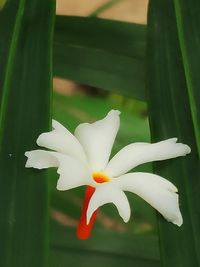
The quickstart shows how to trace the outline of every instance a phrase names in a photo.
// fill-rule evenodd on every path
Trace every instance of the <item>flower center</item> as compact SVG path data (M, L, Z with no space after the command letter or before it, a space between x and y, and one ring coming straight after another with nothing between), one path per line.
M109 182L110 180L110 178L105 174L101 172L94 172L92 175L95 182L100 183Z

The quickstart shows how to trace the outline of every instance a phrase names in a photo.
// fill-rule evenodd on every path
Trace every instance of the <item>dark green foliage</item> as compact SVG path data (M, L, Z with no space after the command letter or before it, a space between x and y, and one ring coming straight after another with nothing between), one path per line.
M192 0L188 1L180 0L174 0L175 13L178 32L179 42L182 57L185 76L187 87L188 95L192 117L195 134L198 152L200 156L200 111L199 107L200 101L200 88L199 69L200 47L200 30L199 32L200 25L200 21L199 12L200 4L198 0Z
M145 85L144 81L145 75L145 61L146 27L141 25L94 18L57 16L56 20L54 44L54 75L73 80L80 83L108 90L113 91L140 99L145 99Z
M184 67L184 59L181 52L176 25L176 20L173 2L166 0L150 0L148 24L148 81L147 85L150 121L150 125L153 142L172 137L178 137L179 141L187 144L192 148L192 153L185 158L176 159L155 164L155 172L169 179L179 188L180 198L180 204L184 222L180 229L168 223L159 215L160 245L163 266L171 267L178 266L199 266L200 262L199 254L200 240L200 208L199 204L200 180L199 174L200 172L197 145L197 140L195 140L195 133L193 125L193 117L191 112L194 107L188 97L188 91ZM196 105L195 108L200 109Z
M0 89L1 93L0 128L0 168L1 172L0 179L0 212L1 216L0 221L0 266L5 267L37 267L42 267L47 266L48 236L48 190L45 172L28 169L24 167L26 159L24 155L25 151L30 150L36 147L35 140L39 133L49 129L50 116L51 88L52 77L51 66L51 49L54 12L54 2L33 0L34 1L16 0L9 0L0 14Z

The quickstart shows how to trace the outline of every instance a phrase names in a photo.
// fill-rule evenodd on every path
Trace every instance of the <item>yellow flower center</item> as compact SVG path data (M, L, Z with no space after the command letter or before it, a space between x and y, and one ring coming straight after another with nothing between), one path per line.
M94 172L92 175L95 182L100 183L109 182L111 180L107 175L102 172Z

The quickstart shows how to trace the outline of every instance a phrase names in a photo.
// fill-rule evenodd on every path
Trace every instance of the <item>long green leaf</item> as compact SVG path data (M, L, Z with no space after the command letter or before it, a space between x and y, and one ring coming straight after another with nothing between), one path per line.
M200 87L199 70L200 66L199 62L200 54L200 35L199 31L200 27L200 19L199 15L200 3L198 0L187 1L179 0L174 0L176 19L178 30L179 41L182 54L184 70L186 79L189 98L194 128L199 155L200 157L200 111L199 107L200 103Z
M181 209L184 221L183 225L179 228L167 222L159 216L160 242L163 266L170 267L179 266L183 267L194 266L200 266L200 256L199 252L200 242L200 215L199 196L200 188L198 151L196 144L191 112L191 102L189 101L186 80L178 38L174 8L172 0L151 0L149 8L148 27L148 98L150 118L150 124L153 142L172 137L178 137L179 141L186 143L192 148L192 154L184 158L180 158L165 162L155 164L155 172L171 180L179 188Z
M119 92L124 95L130 96L144 100L145 98L145 85L144 81L145 71L145 61L144 63L146 40L146 30L145 26L134 24L94 18L56 16L56 23L54 45L54 75L77 81L77 82L108 90Z
M24 166L26 160L24 154L25 151L33 149L35 145L35 141L38 135L49 128L52 73L51 68L52 41L54 10L54 2L34 0L33 1L19 0L9 0L0 14L0 88L1 96L0 119L0 164L1 174L0 179L1 183L0 190L0 212L1 216L0 223L0 266L5 267L15 266L16 267L42 267L47 266L48 234L47 236L48 224L48 191L45 173L27 169Z
M159 253L157 245L158 240L156 236L149 235L143 236L135 236L128 234L124 234L101 231L97 232L93 238L83 242L81 241L77 242L76 237L74 234L74 230L70 230L53 222L51 229L52 229L51 242L51 262L50 266L53 267L59 266L63 267L67 264L83 267L87 266L88 267L96 266L98 267L103 266L107 267L112 266L126 266L149 267L156 267L160 266L159 259Z

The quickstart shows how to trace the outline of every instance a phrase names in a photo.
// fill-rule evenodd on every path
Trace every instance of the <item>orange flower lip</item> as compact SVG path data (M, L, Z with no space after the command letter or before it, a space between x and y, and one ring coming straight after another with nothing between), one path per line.
M103 183L108 182L111 180L107 175L102 172L94 172L92 175L95 182L99 183Z

